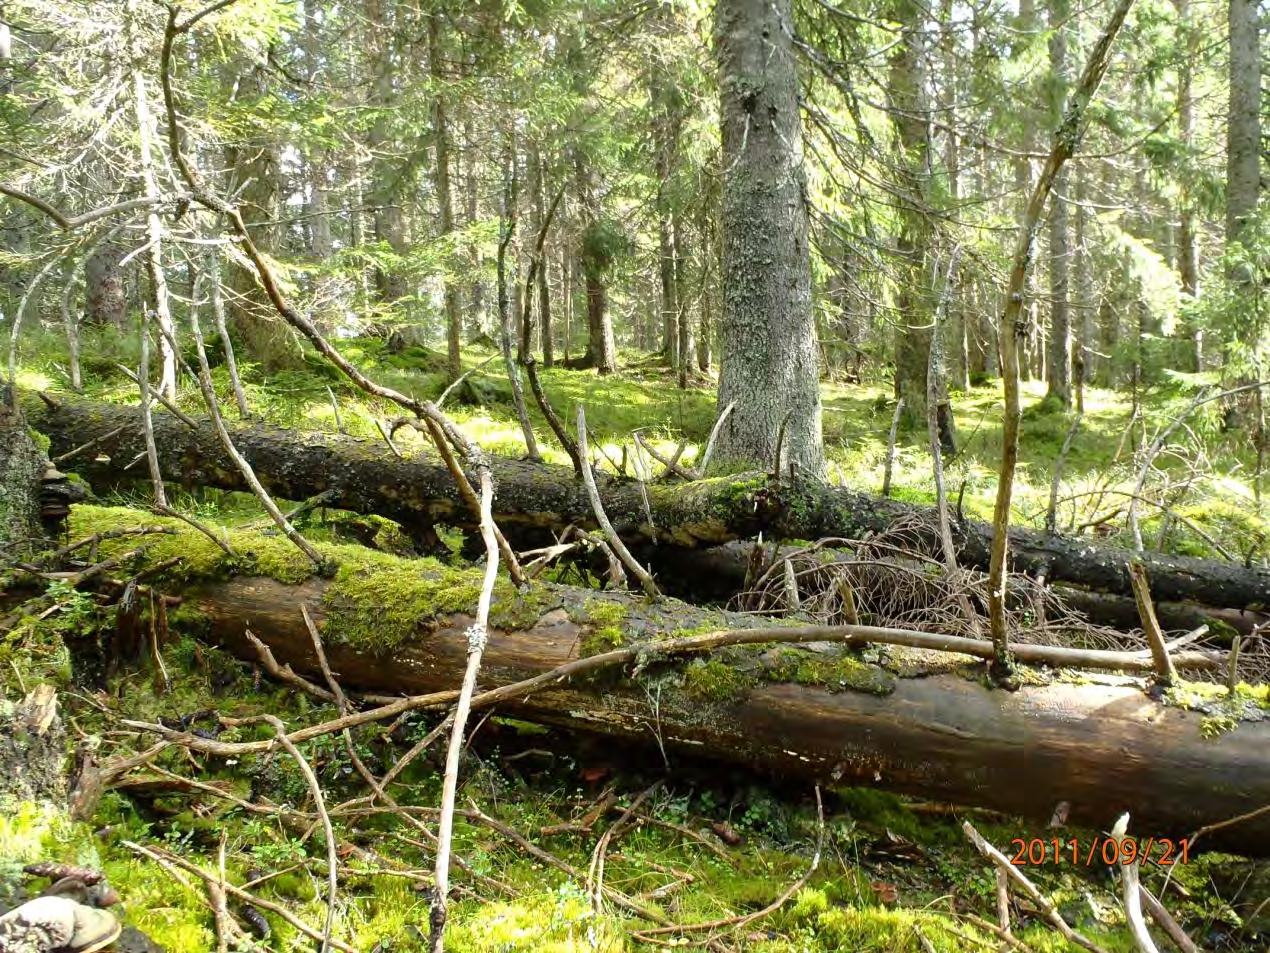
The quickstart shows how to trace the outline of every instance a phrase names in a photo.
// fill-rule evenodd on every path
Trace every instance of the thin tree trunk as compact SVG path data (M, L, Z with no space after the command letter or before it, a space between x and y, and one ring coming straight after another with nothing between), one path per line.
M889 95L892 118L903 152L900 173L904 194L900 200L899 229L896 246L901 262L895 299L899 322L895 339L895 395L904 400L905 417L917 426L926 420L927 377L931 343L931 323L925 287L924 265L929 248L930 228L926 217L930 193L931 155L931 133L926 95L925 54L925 8L907 0L896 0L892 15L901 25L901 33L889 61Z
M150 304L159 334L160 372L158 391L165 398L176 399L176 355L171 342L175 337L175 327L172 316L163 260L163 245L164 231L156 202L147 215L147 241L146 258L150 284ZM157 200L160 194L155 173L153 149L155 131L144 77L139 65L134 61L132 76L134 113L138 132L140 170L146 199ZM138 14L136 0L130 0L128 10L130 25ZM142 321L142 334L148 333L147 322Z
M451 147L444 85L446 77L442 56L440 33L440 11L435 11L428 17L428 49L430 73L436 88L434 96L434 183L437 195L440 223L440 234L442 241L448 241L454 230L454 213L451 183L450 157ZM444 282L444 307L447 335L447 365L450 381L458 380L462 373L462 323L459 282L451 274L452 268L447 267Z
M1229 86L1226 242L1231 243L1239 240L1244 226L1254 211L1259 197L1261 133L1260 126L1261 92L1261 58L1259 40L1259 16L1257 0L1229 0Z
M696 349L694 329L685 289L685 265L681 237L680 216L672 211L671 220L672 248L674 265L673 274L673 283L675 290L677 336L678 376L679 387L683 389L687 388L693 366Z
M1072 406L1071 371L1071 322L1069 306L1069 259L1070 253L1069 218L1066 200L1066 174L1060 171L1055 178L1054 188L1059 193L1050 204L1049 257L1051 309L1047 369L1047 398L1066 410ZM1070 0L1050 0L1050 55L1052 92L1051 115L1055 128L1061 119L1065 105L1067 79L1067 23L1070 13Z

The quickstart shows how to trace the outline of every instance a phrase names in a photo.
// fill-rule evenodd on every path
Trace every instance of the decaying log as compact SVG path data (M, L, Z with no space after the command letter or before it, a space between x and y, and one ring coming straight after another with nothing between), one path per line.
M923 523L934 541L934 521L931 509L807 481L773 482L755 473L676 484L651 484L608 478L599 485L605 508L621 537L635 547L656 541L661 549L705 547L766 533L769 538L814 539L831 536L858 538L883 531L900 521ZM402 460L376 442L340 436L290 431L262 424L243 424L231 429L233 439L271 494L300 501L329 491L330 506L389 517L421 539L435 523L476 528L445 467L431 454ZM592 529L595 521L585 492L569 469L502 459L491 459L497 491L494 518L507 535L524 548L543 544L571 524ZM78 459L78 470L98 485L141 475L125 470L144 450L137 410L67 399L56 409L30 402L31 424L49 436L56 456L98 435L103 437L96 460ZM1147 553L1142 558L1156 602L1193 602L1230 609L1262 609L1270 604L1270 570L1245 567L1229 562ZM1010 552L1013 570L1102 592L1131 596L1127 551L1081 539L1012 528ZM165 413L154 414L155 435L164 472L187 484L245 490L241 477L224 454L209 422L192 429ZM953 526L961 564L986 569L992 533L988 524L968 519Z
M724 662L705 672L700 663L648 659L637 673L588 677L505 704L500 710L548 724L600 732L633 742L661 746L671 757L733 760L787 778L880 786L958 803L989 807L1038 820L1049 819L1060 801L1070 804L1070 823L1100 829L1132 810L1139 834L1183 836L1206 824L1270 804L1270 721L1244 722L1212 739L1201 736L1202 715L1163 705L1144 694L1142 679L1102 676L1026 687L1015 693L988 690L972 672L949 664L947 656L916 665L926 677L897 677L889 671L857 661L843 662L841 679L835 673L812 685L779 679L818 666L833 674L836 656L826 647L734 650ZM239 578L186 593L187 602L206 616L208 636L245 659L256 659L247 628L267 642L279 662L315 674L319 670L300 609L302 604L322 624L329 662L345 685L412 695L451 689L459 683L467 652L467 613L421 613L415 634L376 652L373 641L349 642L346 609L329 597L334 582L313 580L292 587L269 579ZM528 596L500 595L481 676L483 690L541 674L577 657L584 647L611 644L614 617L619 630L641 641L700 626L746 628L762 622L751 617L706 612L671 600L650 604L636 596L537 585ZM1270 854L1270 813L1204 837L1207 845L1255 855Z

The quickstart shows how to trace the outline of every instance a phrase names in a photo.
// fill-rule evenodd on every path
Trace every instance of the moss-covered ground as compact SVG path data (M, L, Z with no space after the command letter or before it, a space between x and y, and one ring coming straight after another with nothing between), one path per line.
M995 922L995 877L959 830L965 817L1008 855L1015 839L1052 841L1056 832L988 813L960 812L868 790L826 790L823 830L811 794L731 767L615 751L612 745L494 716L480 723L466 755L460 805L474 804L580 872L572 876L535 858L488 827L459 818L449 948L458 951L660 950L636 934L651 926L587 896L585 877L599 835L638 794L660 779L641 820L614 840L606 860L605 883L677 924L738 918L766 907L804 874L822 837L821 865L782 908L742 927L658 938L661 944L786 953L921 953L1000 948L976 917ZM127 918L175 953L213 949L212 921L199 890L188 890L128 843L170 850L211 872L223 843L229 881L269 877L253 890L316 925L324 918L325 848L320 834L190 789L146 769L107 796L90 824L72 825L34 806L0 819L0 884L13 882L21 863L41 857L103 866L125 899ZM130 662L108 676L84 661L115 620L88 596L54 582L47 602L58 609L0 639L0 689L9 701L40 678L63 685L64 713L105 762L143 748L148 740L120 727L120 717L180 724L193 713L275 714L293 728L334 716L334 710L197 641L200 619L177 607L163 658L172 688L158 696L149 661ZM468 607L475 592L472 567L433 558L404 563L350 542L370 535L387 551L400 543L394 527L368 518L322 513L304 531L338 565L326 606L343 638L388 649L409 638L421 613ZM1177 551L1212 555L1213 544L1254 557L1267 546L1267 510L1256 501L1248 441L1221 432L1214 407L1208 407L1159 459L1176 520L1145 510L1145 533ZM431 852L420 832L386 814L337 817L342 863L336 931L358 951L424 950ZM242 528L261 515L252 499L202 490L173 499L174 506L225 528L236 559L185 526L143 512L80 506L72 530L76 537L119 525L168 525L175 534L103 542L99 556L145 545L145 565L183 557L156 581L171 586L235 573L260 573L291 582L309 577L314 567L282 536ZM694 462L713 421L713 390L679 391L657 363L632 358L615 378L553 369L541 372L547 393L566 421L580 400L604 454L638 472L643 464L630 439L637 427L666 452L685 439L684 461ZM1192 400L1199 380L1177 376L1148 394L1136 418L1125 395L1090 389L1060 495L1059 526L1075 525L1116 510L1134 480L1134 449ZM1206 949L1255 950L1266 925L1241 921L1239 862L1208 854L1145 876ZM305 370L267 376L247 364L244 377L254 410L280 425L335 430L329 384L350 433L377 436L376 419L394 415L315 362ZM706 704L733 698L764 676L885 695L890 677L851 659L776 650L759 673L728 654L681 667L681 686ZM828 385L823 390L831 477L865 490L879 487L892 407L884 384ZM220 760L169 749L154 760L155 768L218 785L253 803L312 809L296 766L278 753ZM1063 861L1026 869L1072 923L1110 951L1133 950L1108 869ZM963 443L947 474L967 513L985 516L991 505L1000 440L999 389L991 385L953 396ZM1027 404L1015 517L1036 524L1044 510L1055 460L1071 418L1041 407L1039 387L1024 385ZM469 402L446 405L461 427L489 450L518 456L525 449L494 362L473 374ZM392 354L374 341L348 341L340 349L380 381L415 395L436 397L444 385L435 356L418 348ZM115 371L115 361L136 364L129 343L103 335L84 346L87 392L98 399L135 403L135 390ZM381 776L436 720L417 714L394 725L357 729L351 739L359 758ZM335 735L302 745L332 805L366 793L341 738ZM902 431L894 495L918 502L932 499L923 431ZM391 792L402 805L432 808L439 802L441 743L400 775ZM620 606L600 591L576 613L593 627L587 654L623 644L633 635ZM1016 907L1015 934L1029 949L1047 953L1070 949L1025 901ZM25 352L21 384L56 390L62 385L59 345ZM1237 716L1204 689L1185 687L1174 701L1203 710L1215 735ZM547 606L503 588L496 611L507 625L536 618ZM582 820L610 787L618 805L587 832L543 833ZM534 409L531 413L548 460L568 462ZM270 913L272 950L297 943L294 931ZM1239 692L1242 708L1266 706L1263 686ZM256 728L221 731L222 741L265 737ZM474 368L490 355L474 347L464 358ZM188 385L179 400L194 412L199 399ZM1085 844L1094 832L1059 830ZM228 379L216 368L218 389L228 398Z

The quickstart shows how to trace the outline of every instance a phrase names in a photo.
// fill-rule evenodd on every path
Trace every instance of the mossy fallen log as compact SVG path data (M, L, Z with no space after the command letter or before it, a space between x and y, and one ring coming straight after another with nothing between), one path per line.
M761 474L743 474L682 484L641 484L603 477L599 485L608 515L623 538L655 559L657 551L711 546L764 533L770 538L815 539L833 536L858 538L885 530L900 521L934 527L930 509L807 481L773 481ZM430 452L402 461L380 442L252 424L232 426L233 438L269 491L285 499L300 500L327 493L330 506L389 517L418 539L426 539L435 523L474 529L475 519L462 502L445 466ZM32 425L51 438L54 457L98 439L92 449L65 463L98 485L144 477L144 467L131 466L145 450L136 409L72 400L60 400L56 409L32 401L27 408ZM492 465L497 489L493 516L507 535L523 547L545 543L569 525L595 526L587 496L568 469L495 458ZM1270 570L1244 567L1231 562L1147 553L1142 556L1157 601L1194 603L1238 610L1261 610L1270 605ZM1094 590L1131 597L1126 551L1084 540L1017 528L1011 530L1012 570ZM241 475L226 457L209 423L190 428L171 415L156 411L154 421L163 472L172 480L189 485L245 490ZM954 535L963 565L987 568L992 532L986 523L967 519L954 524Z
M708 657L642 658L635 670L600 672L502 703L499 709L525 719L603 733L625 742L662 747L671 761L704 757L737 763L785 778L840 785L865 784L1046 820L1065 801L1071 824L1105 829L1121 811L1131 811L1137 832L1176 837L1270 804L1270 721L1264 688L1227 699L1216 686L1183 685L1166 704L1147 695L1141 679L1031 673L1021 691L1008 693L985 688L981 665L964 657L896 648L874 651L879 663L866 662L839 645L727 647ZM231 560L206 538L178 525L176 536L158 536L141 561L156 566L177 552L185 562L166 571L157 584L183 596L180 622L247 660L258 659L246 631L267 642L277 660L322 681L300 606L317 618L332 667L346 687L382 693L420 694L455 689L461 678L481 573L426 559L406 560L354 546L319 544L340 566L333 579L312 578L307 559L282 538L240 532L230 537L238 551L255 553L252 563ZM513 684L609 648L722 629L749 629L771 621L625 594L542 584L518 592L505 579L497 585L480 688ZM1205 836L1205 844L1257 855L1270 854L1270 812ZM75 532L155 521L141 512L79 507ZM134 539L102 542L102 558Z

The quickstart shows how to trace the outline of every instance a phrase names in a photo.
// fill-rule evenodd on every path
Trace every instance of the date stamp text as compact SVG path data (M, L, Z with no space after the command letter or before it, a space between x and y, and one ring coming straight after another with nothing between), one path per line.
M1086 842L1076 838L1065 839L1015 838L1010 841L1013 852L1011 863L1016 866L1036 866L1069 862L1075 865L1092 866L1096 864L1114 865L1153 862L1163 866L1189 863L1189 842L1185 839L1151 838L1140 840L1133 838L1116 839L1095 837Z

